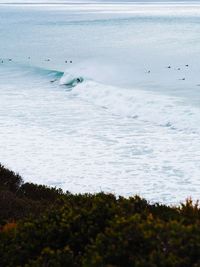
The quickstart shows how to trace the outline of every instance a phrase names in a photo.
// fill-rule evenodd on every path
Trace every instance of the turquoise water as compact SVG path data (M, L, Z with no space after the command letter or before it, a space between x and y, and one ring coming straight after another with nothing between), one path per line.
M139 194L153 201L161 201L167 203L176 203L190 196L199 197L200 144L199 140L200 128L199 124L200 114L200 45L200 6L196 4L146 4L112 4L24 5L0 5L0 59L0 161L21 174L29 181L59 186L73 192L96 192L101 190L126 195Z

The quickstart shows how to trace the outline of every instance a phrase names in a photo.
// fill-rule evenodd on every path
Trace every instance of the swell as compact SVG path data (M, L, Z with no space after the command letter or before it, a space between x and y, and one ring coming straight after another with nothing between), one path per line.
M158 93L135 88L130 89L117 87L103 84L88 80L83 84L78 85L72 92L87 101L106 110L114 115L133 120L139 121L151 127L152 125L164 128L170 131L179 131L186 134L200 134L199 122L200 116L199 108L188 104L182 98L178 97L162 95Z
M81 76L69 73L70 72L65 72L53 69L44 68L16 62L12 61L12 59L0 59L0 67L4 68L4 72L5 70L7 72L9 76L16 75L22 76L20 77L35 76L40 77L45 79L52 83L56 83L60 85L66 86L67 88L71 88L75 87L78 83L82 83L85 79ZM4 74L5 76L5 71Z
M4 59L4 63L0 64L0 68L3 68L9 76L15 77L17 75L26 82L31 83L36 83L37 78L46 80L50 85L50 83L62 88L72 94L81 99L88 102L92 105L101 108L114 115L133 120L137 120L150 126L155 125L159 127L163 127L171 131L180 131L189 134L195 134L200 133L199 121L200 117L199 107L192 106L185 102L181 97L167 96L155 92L138 89L134 87L128 89L124 87L116 86L112 86L107 83L100 83L94 74L91 70L81 70L81 68L68 69L66 72L23 64L21 64ZM5 73L0 72L0 75L5 75Z
M0 61L0 67L11 73L14 72L20 71L22 74L26 72L26 73L38 75L46 77L51 76L57 77L59 78L63 76L64 72L52 69L49 69L35 66L27 64L25 64L13 61L12 59L6 58L1 58Z

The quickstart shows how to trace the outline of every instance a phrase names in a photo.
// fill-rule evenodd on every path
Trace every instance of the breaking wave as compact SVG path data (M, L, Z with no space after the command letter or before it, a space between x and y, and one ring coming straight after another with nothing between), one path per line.
M112 85L107 82L100 82L100 76L109 79L109 75L102 70L98 76L99 69L90 67L67 69L67 72L16 64L12 62L0 64L0 116L2 129L0 133L1 141L0 156L6 164L32 181L50 185L57 184L64 189L74 192L97 192L100 187L105 191L128 195L139 193L151 200L160 200L168 203L178 201L192 193L194 197L199 196L199 164L200 160L199 147L199 137L200 131L199 122L200 116L199 107L190 104L180 97L175 97L134 87L128 88ZM76 79L83 79L78 83ZM177 188L181 189L177 194Z
M133 89L119 88L94 82L95 81L87 81L83 84L79 84L73 91L73 93L95 105L105 109L111 112L115 115L135 120L139 120L149 124L153 124L161 127L165 127L171 130L176 130L191 133L200 133L200 129L198 125L198 122L200 118L199 113L199 109L198 107L186 105L183 99L177 97L160 95L161 94L146 91L139 89Z
M8 60L4 60L4 66L10 74L12 68L12 75L16 75L17 72L23 79L33 77L33 84L36 77L58 86L64 87L70 94L75 95L95 106L105 109L114 115L124 117L135 120L143 121L143 123L156 125L160 127L165 127L171 130L175 130L190 133L200 133L200 127L197 125L200 118L199 111L199 107L194 106L187 103L180 97L164 95L157 92L148 91L137 88L123 88L119 86L114 86L104 83L99 82L97 78L105 77L104 81L107 81L109 76L112 77L111 72L109 73L103 68L98 69L99 66L91 67L81 65L77 68L72 67L66 71L61 71L32 66L29 66L12 62ZM99 76L97 75L98 71L101 72Z

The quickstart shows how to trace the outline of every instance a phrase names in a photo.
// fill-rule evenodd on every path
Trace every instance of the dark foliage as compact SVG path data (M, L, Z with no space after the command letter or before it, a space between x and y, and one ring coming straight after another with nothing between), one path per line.
M38 216L42 212L47 209L51 208L52 205L55 206L58 199L62 193L62 189L50 188L46 186L29 183L24 183L22 177L7 169L0 164L0 225L1 225L9 221L13 221L24 218L31 215Z
M190 199L179 207L170 207L158 204L151 204L137 196L128 199L121 197L117 198L113 195L104 193L94 194L75 195L52 188L30 184L23 184L22 178L15 191L9 189L13 186L1 188L0 211L1 218L0 241L0 267L7 267L19 266L28 267L76 267L80 266L87 267L181 267L200 267L200 211L198 203L193 204ZM11 176L16 174L11 172L10 180L15 181Z
M14 173L14 172L7 169L3 166L0 163L0 189L8 190L15 193L19 188L23 182L22 177L17 174Z
M48 187L43 185L36 185L32 183L25 183L21 185L19 190L18 191L17 195L20 197L26 197L33 200L40 200L55 201L62 192L62 190L61 189L51 188Z

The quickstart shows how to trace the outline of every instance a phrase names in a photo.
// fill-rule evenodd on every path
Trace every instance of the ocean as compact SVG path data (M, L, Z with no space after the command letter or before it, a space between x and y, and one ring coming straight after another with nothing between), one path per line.
M60 187L73 193L91 193L103 191L128 197L137 194L153 202L160 202L170 204L180 203L190 196L194 199L198 199L200 195L200 24L200 4L196 3L110 3L59 3L53 0L52 3L26 4L0 4L0 163L21 174L25 181Z

